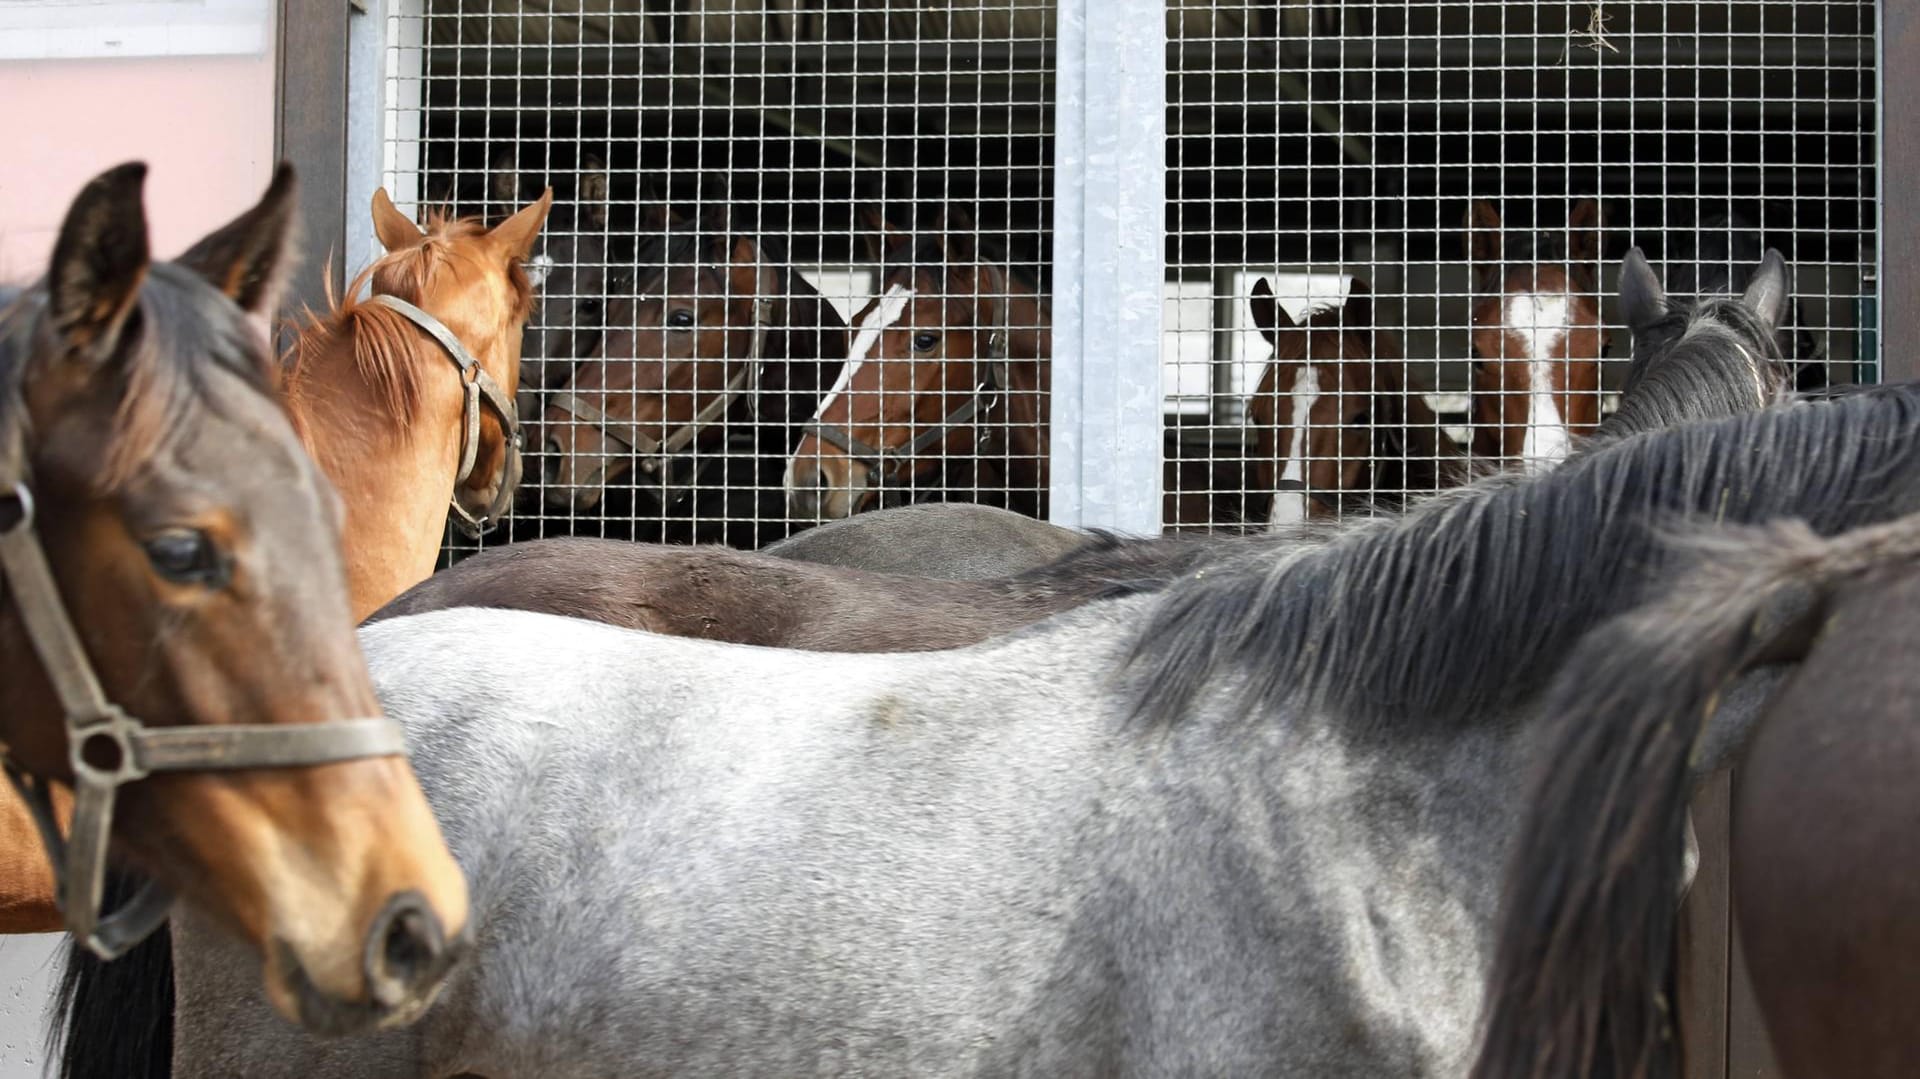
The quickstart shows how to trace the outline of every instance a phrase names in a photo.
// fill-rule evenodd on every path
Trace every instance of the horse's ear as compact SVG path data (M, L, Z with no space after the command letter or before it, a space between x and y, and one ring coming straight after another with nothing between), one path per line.
M1601 206L1597 200L1589 198L1580 200L1572 209L1569 220L1568 255L1571 263L1597 270L1601 256L1603 220Z
M1342 307L1342 329L1365 334L1373 333L1374 315L1371 291L1367 283L1356 275L1350 278L1348 295Z
M424 233L416 224L397 209L383 186L375 191L372 201L372 215L375 234L385 249L391 252L405 249L420 243L424 237Z
M610 210L610 177L603 162L597 156L589 155L584 158L577 188L578 219L592 227L603 229L608 225Z
M1502 222L1497 209L1490 201L1475 198L1471 203L1465 223L1469 261L1476 266L1498 266L1502 259L1502 245L1501 238Z
M730 254L730 281L734 295L754 299L775 297L780 291L777 266L766 257L759 242L754 237L740 236L733 242Z
M1622 313L1629 328L1637 334L1667 315L1669 306L1660 278L1650 265L1639 247L1635 245L1623 259L1620 296Z
M1742 303L1771 328L1779 327L1785 315L1791 289L1789 270L1783 256L1776 250L1769 247L1742 297Z
M113 168L88 182L68 210L53 251L48 277L48 317L70 353L97 364L113 356L129 312L134 308L149 265L148 229L141 200L146 164L135 162Z
M489 237L507 250L512 257L524 259L531 255L533 245L551 208L553 197L552 187L547 187L536 201L520 210L490 231Z
M296 181L293 167L283 161L276 169L269 187L260 202L229 224L204 238L175 261L203 277L250 315L270 317L278 307L294 259L293 250L297 236Z
M1263 277L1257 280L1249 300L1250 309L1256 326L1270 344L1274 343L1276 333L1282 330L1292 330L1298 328L1285 310L1277 303L1277 299L1267 279Z

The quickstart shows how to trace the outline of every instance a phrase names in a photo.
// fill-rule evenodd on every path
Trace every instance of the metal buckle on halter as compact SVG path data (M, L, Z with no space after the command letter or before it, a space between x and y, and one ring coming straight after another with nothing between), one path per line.
M157 771L191 771L300 766L405 753L404 740L397 723L383 717L338 720L296 725L196 725L151 729L107 699L60 597L42 548L32 530L36 510L30 488L20 481L10 491L19 515L0 522L0 583L9 584L26 634L60 703L74 782L74 808L70 835L61 836L47 780L29 774L0 746L0 767L29 809L54 871L57 901L68 930L103 960L117 958L163 924L172 897L150 880L128 904L106 916L100 911L117 789Z
M461 462L454 483L456 490L449 498L450 516L457 527L472 539L479 539L495 527L511 506L522 472L522 439L515 400L496 384L459 338L439 319L408 301L386 294L378 294L367 301L400 314L435 341L459 371L463 386ZM457 491L471 475L479 449L479 411L483 403L494 411L500 420L506 444L498 487L487 507L477 517L460 505Z

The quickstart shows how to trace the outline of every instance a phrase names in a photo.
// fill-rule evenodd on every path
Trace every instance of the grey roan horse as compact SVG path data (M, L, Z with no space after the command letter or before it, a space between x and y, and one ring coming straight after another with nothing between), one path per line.
M709 644L527 613L461 609L392 620L361 631L386 710L407 724L415 766L472 883L476 947L436 1007L415 1027L348 1042L314 1042L270 1016L246 955L196 921L177 922L177 1065L182 1074L315 1077L699 1074L1456 1075L1470 1063L1500 881L1525 793L1518 782L1546 738L1530 707L1584 632L1666 586L1665 522L1710 516L1739 523L1796 515L1826 534L1920 509L1920 388L1897 387L1625 438L1532 480L1497 475L1394 518L1346 525L1319 543L1285 535L1194 571L1162 592L1098 603L979 647L913 655L826 655ZM86 1010L72 1036L92 1041L144 1020L131 1000ZM474 641L520 642L475 677Z

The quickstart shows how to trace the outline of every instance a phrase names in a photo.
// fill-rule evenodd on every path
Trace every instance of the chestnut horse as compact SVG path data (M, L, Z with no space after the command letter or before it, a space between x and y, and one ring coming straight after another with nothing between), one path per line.
M837 519L888 502L917 500L931 493L964 494L969 502L997 488L1007 491L1007 506L1034 516L1044 514L1050 449L1046 402L1050 387L1050 315L1047 301L976 250L971 221L960 211L949 209L920 234L892 234L879 295L857 315L847 362L787 464L783 487L795 517Z
M716 215L695 229L674 230L641 257L654 265L644 273L633 295L614 298L601 346L577 367L563 390L549 395L544 415L547 503L577 512L595 510L610 491L629 485L646 498L632 516L660 520L658 530L637 531L632 539L715 540L751 548L789 534L778 474L847 354L847 326L811 284L790 268L780 242L741 234Z
M345 502L349 582L356 620L432 573L443 538L450 494L456 519L484 526L498 516L512 496L519 469L515 404L523 324L531 308L533 290L523 267L551 204L551 190L490 231L476 220L430 216L424 231L395 208L382 189L373 197L373 227L388 253L361 273L331 313L310 318L287 365L286 396L296 429ZM357 298L362 283L371 283L372 297Z
M1475 298L1472 315L1474 360L1472 410L1474 456L1538 471L1556 464L1570 453L1574 438L1592 433L1600 423L1600 366L1608 342L1599 300L1600 208L1596 200L1583 199L1573 207L1565 230L1505 229L1496 206L1484 200L1473 201L1466 224Z
M165 919L171 893L220 921L260 959L267 998L283 1016L321 1034L411 1021L431 1000L466 936L467 888L406 762L398 728L383 718L352 629L335 503L278 403L264 329L280 294L296 208L292 170L282 166L261 203L172 263L151 262L141 193L146 166L128 163L93 179L67 212L46 278L0 311L0 668L0 740L9 779L33 810L60 875L66 927L105 959L125 952ZM100 907L109 846L154 882L131 903L104 917ZM76 791L71 834L61 837L48 785Z

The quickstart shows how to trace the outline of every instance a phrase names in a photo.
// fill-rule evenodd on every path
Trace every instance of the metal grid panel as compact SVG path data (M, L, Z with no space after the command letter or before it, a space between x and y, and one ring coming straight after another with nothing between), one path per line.
M522 406L540 419L515 516L505 538L574 534L757 546L855 500L866 471L829 440L812 458L835 497L792 505L782 487L788 459L845 356L843 345L820 384L808 341L822 323L806 295L816 290L841 321L853 319L891 280L915 291L889 333L841 389L837 423L861 442L889 447L925 435L913 466L886 459L864 504L951 497L1044 513L1046 396L1044 287L1049 254L1053 10L1047 0L417 0L387 15L388 183L403 211L432 205L499 215L551 183L558 201L545 233L543 294L524 349ZM705 421L663 461L643 444L682 432L691 418ZM1009 356L982 355L991 322ZM931 347L912 351L920 332L932 333Z
M1513 266L1563 264L1599 236L1599 279L1570 290L1595 296L1611 340L1597 387L1572 392L1608 408L1629 348L1615 300L1619 258L1638 243L1678 295L1744 277L1766 244L1789 258L1799 299L1792 349L1810 368L1803 382L1872 380L1875 199L1874 5L1870 2L1534 2L1403 3L1210 0L1181 8L1215 28L1175 43L1170 56L1167 521L1198 529L1369 508L1445 482L1454 452L1511 466L1528 452L1552 454L1553 439L1524 440L1524 429L1543 414L1519 407L1520 455L1494 441L1501 396L1527 392L1474 358L1474 301L1495 297L1492 316L1529 316L1539 338L1567 324L1565 290L1542 287L1511 312L1503 274L1474 274L1466 226L1476 199L1499 217L1484 253ZM1356 346L1341 345L1337 313L1323 314L1311 335L1280 326L1271 345L1255 327L1250 292L1257 277L1271 279L1291 323L1315 296L1338 312L1351 279L1371 292L1343 309ZM1601 211L1594 233L1568 224L1588 199ZM1311 349L1319 364L1268 363L1281 342L1294 361Z
M1494 438L1502 398L1526 392L1475 372L1474 308L1504 282L1474 280L1470 214L1482 211L1490 263L1599 268L1560 293L1595 303L1612 348L1598 363L1599 386L1576 386L1559 406L1577 420L1607 406L1629 350L1614 300L1619 257L1640 244L1679 294L1741 278L1764 243L1792 261L1798 299L1790 347L1816 382L1874 379L1875 10L1872 2L1300 3L1295 0L1168 0L1165 518L1180 528L1254 527L1282 517L1385 506L1445 482L1456 456L1507 464L1557 447L1524 440L1538 416L1521 407L1512 448ZM1002 303L1036 305L1027 351L1043 342L1050 256L1053 9L1041 0L644 3L634 0L432 0L388 19L388 180L400 200L497 211L551 179L561 196L546 252L552 263L532 358L616 320L666 258L652 236L670 207L680 234L718 236L713 211L785 249L782 258L850 317L883 287L871 210L909 229L945 206L972 212L980 251L1000 253ZM685 502L651 499L635 453L589 508L566 496L555 470L584 455L571 445L538 447L512 536L576 533L755 543L796 523L774 477L736 460L769 455L751 432L767 426L758 412L734 420L730 448L695 446ZM988 452L964 444L933 474L888 476L887 498L957 497L1045 512L1044 440L1018 441L1008 396L982 375L983 393L949 379L902 441L981 398ZM1276 290L1273 338L1317 351L1338 333L1288 330L1330 299L1361 343L1302 382L1300 368L1277 365L1248 300L1260 280ZM979 302L991 277L959 285L916 281L919 291ZM1547 336L1567 316L1534 300L1527 330ZM646 350L629 340L607 366L641 370ZM1285 422L1310 393L1318 406L1300 426ZM699 506L693 496L723 490L750 495ZM1338 303L1359 281L1367 302ZM934 358L966 351L943 337Z

